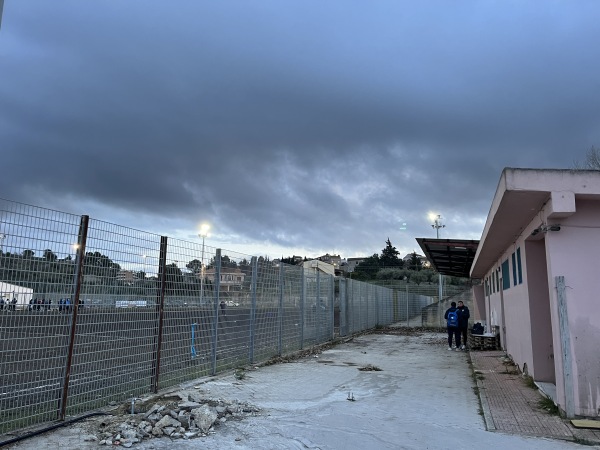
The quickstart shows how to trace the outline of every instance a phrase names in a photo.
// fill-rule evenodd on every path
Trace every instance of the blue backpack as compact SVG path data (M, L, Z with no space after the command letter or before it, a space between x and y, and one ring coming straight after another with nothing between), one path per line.
M447 317L447 326L450 327L458 327L458 315L456 310L454 311L449 311Z

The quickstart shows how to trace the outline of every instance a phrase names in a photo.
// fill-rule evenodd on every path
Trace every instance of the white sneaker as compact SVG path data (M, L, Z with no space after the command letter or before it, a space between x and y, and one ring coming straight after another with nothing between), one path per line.
M464 346L463 344L461 347L461 350L465 350L466 348L465 344Z
M448 347L448 350L450 351L453 349L450 347Z

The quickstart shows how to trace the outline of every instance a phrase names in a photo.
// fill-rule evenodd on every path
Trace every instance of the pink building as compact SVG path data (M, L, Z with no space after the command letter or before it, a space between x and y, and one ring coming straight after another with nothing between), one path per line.
M497 325L500 334L502 346L520 368L531 376L545 393L551 396L568 417L580 416L599 417L600 410L600 171L529 169L506 168L502 173L471 268L470 277L482 280L482 284L474 288L475 317L484 320L490 330Z

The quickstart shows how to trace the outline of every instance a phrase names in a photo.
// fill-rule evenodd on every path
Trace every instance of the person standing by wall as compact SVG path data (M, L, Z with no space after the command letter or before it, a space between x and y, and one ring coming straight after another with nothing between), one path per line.
M459 323L457 310L456 306L456 302L451 302L451 306L445 313L444 317L447 321L448 343L448 350L452 350L453 348L452 344L453 336L455 341L456 349L457 351L459 349L461 344L459 328Z
M469 323L470 313L468 308L462 301L458 301L457 309L458 317L458 325L460 334L462 338L462 344L461 349L464 350L466 349L467 339L467 332L469 327ZM458 349L458 343L457 346Z

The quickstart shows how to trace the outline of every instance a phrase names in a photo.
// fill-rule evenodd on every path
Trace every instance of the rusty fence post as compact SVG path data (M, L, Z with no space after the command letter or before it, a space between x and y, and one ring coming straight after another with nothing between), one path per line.
M157 301L156 308L158 315L158 322L156 323L154 339L154 354L152 362L152 382L151 391L157 393L159 389L161 351L163 334L164 312L164 307L166 280L166 262L168 239L166 236L161 236L159 259L159 269L158 278L159 284L157 294Z
M72 364L76 331L77 320L79 305L79 299L82 281L85 258L85 252L89 222L89 215L81 216L78 239L75 265L74 284L73 311L71 319L66 363L64 371L62 393L59 406L58 419L65 420L69 386Z

